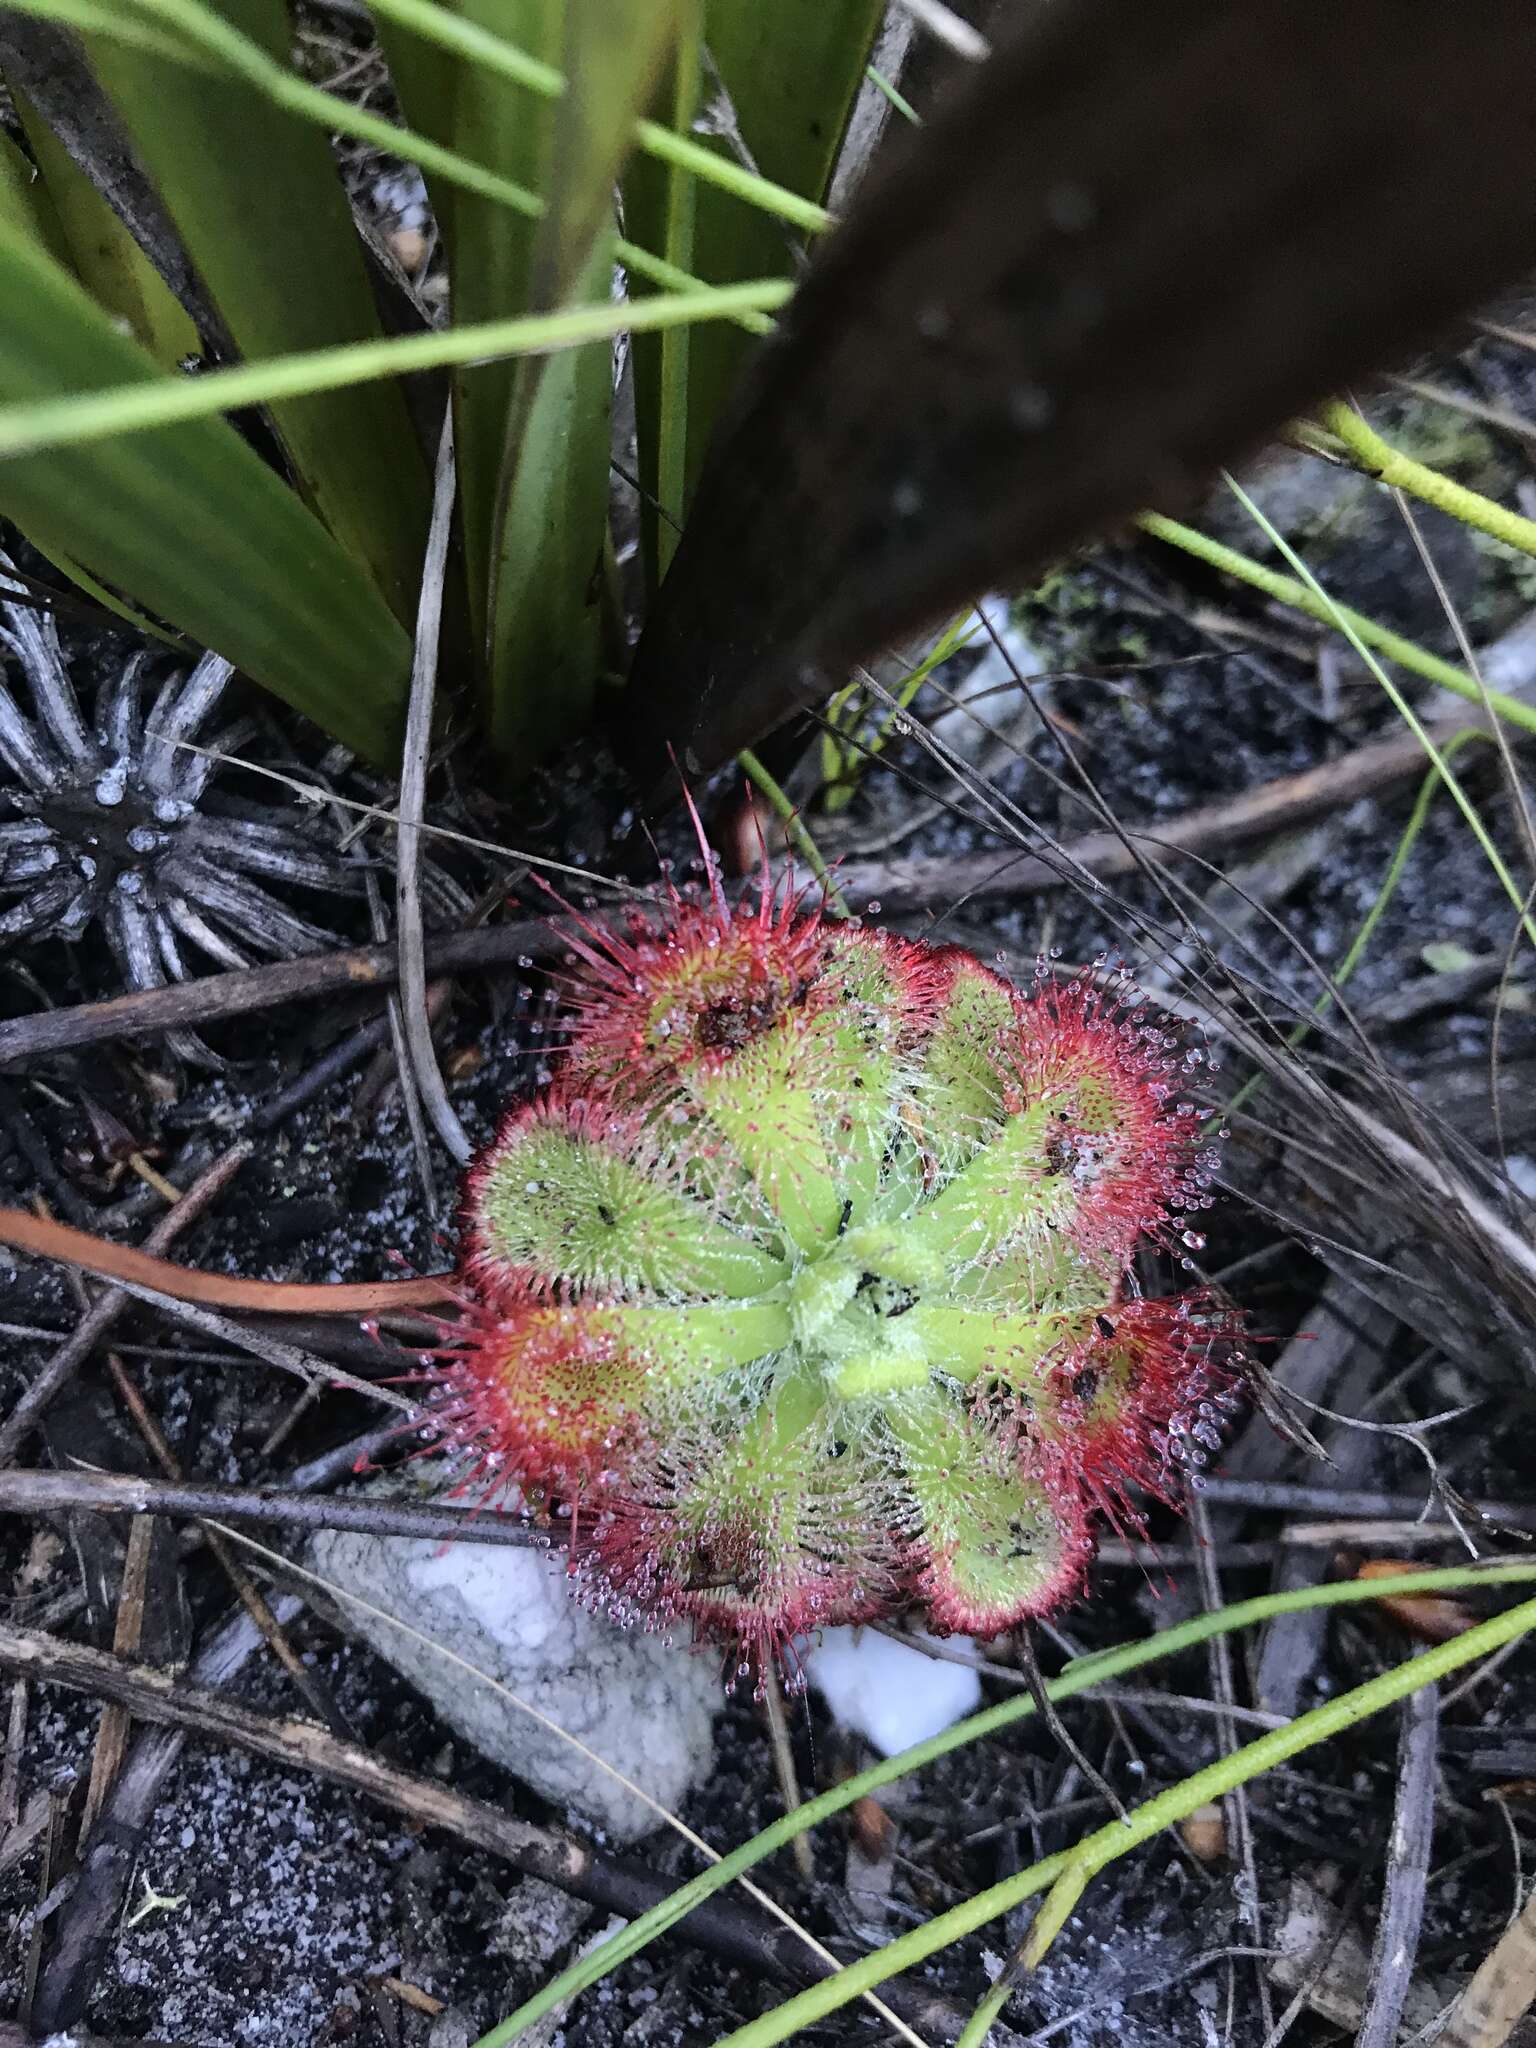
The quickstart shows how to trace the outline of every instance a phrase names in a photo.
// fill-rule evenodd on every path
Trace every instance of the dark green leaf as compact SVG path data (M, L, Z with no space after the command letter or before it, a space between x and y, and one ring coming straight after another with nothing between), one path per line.
M48 553L76 558L94 575L231 660L346 742L375 759L386 759L398 735L409 665L409 642L367 577L226 421L207 419L0 462L0 508ZM154 363L25 232L0 221L0 401L51 398L82 389L157 381Z

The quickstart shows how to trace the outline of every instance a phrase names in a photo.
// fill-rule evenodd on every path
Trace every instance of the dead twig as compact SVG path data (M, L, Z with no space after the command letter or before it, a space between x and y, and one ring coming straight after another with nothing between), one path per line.
M347 1732L324 1687L297 1655L263 1594L254 1583L219 1528L201 1519L197 1525L230 1585L310 1709L339 1735ZM107 1363L119 1394L149 1450L169 1482L182 1481L183 1469L137 1385L116 1356L109 1353ZM149 1524L135 1521L134 1531Z
M254 1327L132 1281L122 1283L130 1294L161 1309L165 1314L307 1383L346 1389L413 1417L420 1405L391 1388L351 1373L332 1362L266 1335Z
M1503 2048L1515 2026L1536 1998L1536 1892L1534 1890L1455 2002L1437 2048Z
M441 1221L441 1209L434 1174L421 1094L415 1076L399 993L388 997L387 1009L390 1043L390 1060L400 1085L404 1110L427 1217L435 1228ZM382 943L389 935L378 879L370 871L365 880L373 936Z
M253 1128L262 1132L273 1130L373 1052L385 1045L391 1036L391 1018L387 1012L357 1025L303 1072L256 1111L252 1119Z
M839 884L850 900L878 899L885 915L917 913L937 904L993 902L1074 885L1086 875L1107 881L1136 873L1144 858L1220 854L1340 812L1361 798L1378 796L1423 777L1428 761L1422 746L1411 733L1397 733L1312 769L1275 779L1225 802L1199 808L1157 825L1091 832L1064 844L1053 857L1007 848L961 854L851 864L839 870ZM1456 732L1483 723L1472 710L1429 729L1431 738L1442 748Z
M273 1526L303 1533L326 1529L435 1542L463 1541L501 1547L527 1547L559 1543L563 1532L557 1527L545 1531L494 1510L320 1495L291 1489L249 1488L196 1480L158 1480L133 1474L12 1468L0 1474L0 1514L31 1516L67 1512L176 1516ZM356 1446L348 1445L342 1473L354 1462Z
M1260 1917L1260 1895L1251 1811L1241 1783L1221 1801L1226 1839L1231 1844L1242 1878L1238 1914L1256 1950L1262 1948L1263 1934ZM1212 1695L1219 1708L1218 1737L1222 1754L1230 1755L1239 1747L1235 1719L1236 1689L1230 1637L1219 1634L1212 1637L1207 1650ZM1209 1512L1200 1494L1192 1488L1189 1502L1191 1526L1195 1542L1195 1571L1203 1607L1209 1614L1223 1606L1223 1590L1213 1550ZM1269 1981L1261 1963L1254 1968L1256 1994L1266 2037L1274 2030L1274 2018Z
M1425 1512L1426 1500L1421 1494L1300 1485L1273 1481L1218 1478L1203 1479L1201 1492L1214 1504L1287 1514L1314 1514L1319 1516L1382 1519L1413 1519ZM1472 1515L1488 1526L1487 1533L1497 1534L1499 1527L1536 1535L1536 1507L1527 1502L1494 1501L1466 1502L1457 1500L1458 1511ZM1301 1541L1301 1532L1287 1532L1287 1541Z
M434 502L421 583L398 804L397 845L396 938L399 954L400 1011L409 1063L421 1103L448 1152L462 1167L474 1150L448 1097L437 1061L426 1006L426 971L419 877L419 850L430 748L444 582L455 494L452 410L445 411L437 460Z
M649 1865L613 1858L514 1818L499 1806L470 1798L442 1783L406 1772L359 1745L341 1741L310 1721L257 1714L202 1684L177 1680L154 1670L124 1666L108 1654L48 1636L0 1625L0 1667L40 1682L63 1685L119 1704L139 1720L157 1725L178 1745L189 1732L348 1787L424 1825L434 1826L606 1911L633 1918L668 1896L672 1881ZM760 1976L803 1984L831 1974L837 1963L808 1953L798 1937L734 1901L714 1898L678 1923L698 1945ZM965 2015L920 1986L897 1984L882 1987L883 1996L913 2024L953 2037ZM51 2031L66 2024L50 2013L45 2023Z
M86 1224L91 1218L91 1208L79 1191L59 1170L28 1112L14 1089L0 1078L0 1128L8 1132L19 1154L26 1162L45 1197L77 1224Z
M1388 1852L1384 1898L1371 1959L1369 1986L1356 2048L1395 2048L1417 1957L1433 1831L1439 1725L1439 1689L1429 1684L1408 1695L1402 1705L1395 1807Z
M399 952L393 943L310 955L272 965L213 974L152 991L134 992L110 1000L39 1012L0 1023L0 1068L73 1047L202 1026L298 1001L311 1001L343 991L387 990L398 982ZM457 974L515 966L526 959L550 961L564 949L560 933L547 919L427 936L425 962L434 973Z
M0 1757L0 1843L4 1843L18 1826L20 1819L20 1758L27 1720L28 1690L25 1680L18 1678L12 1684L8 1711L4 1750Z
M146 1519L131 1523L118 1600L112 1646L113 1655L124 1659L140 1655L154 1523ZM86 1838L117 1776L127 1749L131 1721L124 1707L110 1703L103 1708L92 1757L88 1788L79 1826L80 1838Z
M0 1466L7 1465L65 1384L108 1331L129 1300L126 1293L115 1287L108 1289L82 1317L75 1331L43 1366L0 1427ZM252 1145L243 1141L230 1148L190 1186L150 1232L146 1242L146 1256L159 1257L213 1203L251 1153Z

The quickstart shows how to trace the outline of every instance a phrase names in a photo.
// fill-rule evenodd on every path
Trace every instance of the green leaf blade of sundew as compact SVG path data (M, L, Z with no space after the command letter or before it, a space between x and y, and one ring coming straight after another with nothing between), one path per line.
M699 1069L689 1078L689 1093L717 1132L724 1137L793 1244L803 1253L818 1253L837 1234L845 1202L825 1140L816 1094L814 1049L807 1048L798 1017L790 1015L721 1067Z
M783 1263L762 1247L719 1221L704 1204L594 1135L578 1137L554 1123L530 1126L520 1143L503 1147L473 1193L471 1214L488 1260L530 1270L542 1280L580 1287L593 1285L626 1295L637 1289L671 1295L721 1294L736 1299L766 1293L787 1277Z
M653 1362L658 1388L670 1388L752 1365L785 1349L793 1333L787 1306L775 1302L745 1302L734 1304L622 1306L605 1313L605 1318L635 1353Z

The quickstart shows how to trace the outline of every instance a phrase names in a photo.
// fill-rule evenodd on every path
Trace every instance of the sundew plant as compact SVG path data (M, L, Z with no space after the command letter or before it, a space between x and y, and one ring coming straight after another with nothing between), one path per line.
M1135 1280L1139 1245L1193 1246L1217 1156L1185 1091L1203 1053L1173 1036L1122 974L1059 981L1046 961L1023 993L961 948L929 946L825 915L764 883L733 906L713 878L706 897L672 891L663 919L606 929L582 920L574 946L569 1035L551 1087L514 1110L468 1178L461 1320L444 1352L438 1421L482 1479L515 1480L535 1506L568 1524L571 1567L587 1597L623 1620L720 1641L742 1677L778 1661L793 1680L797 1635L920 1606L934 1629L990 1635L1061 1605L1081 1584L1097 1514L1135 1523L1139 1494L1167 1495L1220 1444L1240 1362L1235 1315L1207 1290L1148 1300Z

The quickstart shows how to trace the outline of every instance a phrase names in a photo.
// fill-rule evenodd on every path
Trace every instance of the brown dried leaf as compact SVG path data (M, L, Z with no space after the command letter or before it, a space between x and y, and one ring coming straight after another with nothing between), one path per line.
M1430 1643L1442 1643L1456 1638L1474 1626L1477 1617L1461 1602L1446 1595L1420 1594L1383 1596L1378 1605L1418 1640ZM1374 1559L1363 1564L1355 1576L1364 1580L1385 1579L1417 1571L1422 1567L1408 1560L1394 1559Z

